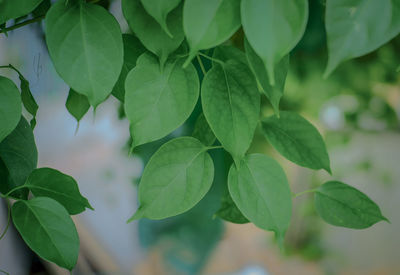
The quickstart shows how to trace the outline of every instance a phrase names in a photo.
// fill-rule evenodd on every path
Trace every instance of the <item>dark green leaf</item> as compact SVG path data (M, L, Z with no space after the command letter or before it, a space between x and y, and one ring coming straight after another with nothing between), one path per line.
M308 16L308 0L246 0L241 2L241 16L243 28L249 43L256 53L263 61L265 68L268 73L269 81L273 87L275 84L275 77L274 68L276 64L293 49L302 37L306 27Z
M377 204L375 203L363 193L356 189L344 183L336 181L330 181L317 188L315 194L315 204L316 210L319 216L328 223L333 225L357 229L362 229L367 228L378 222L383 220L388 221L382 214Z
M26 15L35 9L43 0L4 0L0 2L0 24L2 24L11 19L13 19Z
M208 71L203 81L201 95L203 110L205 116L210 126L217 138L228 152L229 152L236 158L241 158L250 146L259 117L260 105L260 96L253 76L251 72L244 64L234 60L229 60L223 64L217 64Z
M139 0L122 0L122 8L124 16L128 23L130 28L136 35L145 47L150 51L157 55L160 59L160 63L163 65L171 53L178 49L184 38L182 23L182 5L180 5L167 15L167 25L173 37L168 36L168 35L157 22L154 18L147 13Z
M0 157L8 171L8 179L0 178L0 192L5 193L18 186L23 185L31 172L36 168L38 157L36 146L32 130L25 118L21 117L17 126L10 135L7 136L0 144ZM28 192L21 192L17 191L10 194L16 197L26 198Z
M18 123L21 117L22 106L21 101L21 96L19 91L15 84L9 79L0 75L0 142L10 134L14 130Z
M162 219L180 214L190 209L198 203L204 196L210 188L213 181L214 171L214 167L212 159L206 151L208 149L201 142L194 138L190 137L182 137L171 140L160 147L160 148L151 158L144 170L142 178L139 187L139 198L140 206L138 210L130 220L138 219L144 217L152 219Z
M77 92L87 96L91 105L97 107L111 92L121 72L123 61L123 51L122 36L119 24L114 17L103 8L98 5L90 4L83 1L69 1L68 6L63 1L59 1L51 7L46 16L46 40L50 55L56 70L63 79L71 88Z
M264 134L273 147L289 160L299 165L313 169L324 169L330 173L331 173L329 156L323 139L315 127L305 119L296 113L282 111L279 118L275 115L262 120L262 129Z
M324 75L327 76L342 62L346 60L364 55L378 48L396 36L400 33L400 1L396 0L367 1L363 0L354 0L350 2L347 0L326 0L326 18L325 22L327 34L329 57L328 64ZM379 17L376 16L378 11Z
M28 246L42 258L55 263L60 266L71 270L76 264L79 251L79 238L74 223L63 206L54 200L44 197L39 197L28 201L18 201L12 205L12 219L15 226Z
M88 99L85 95L77 93L72 89L70 89L69 92L66 103L65 105L69 113L79 122L82 118L87 112L89 110L90 106Z
M240 169L233 164L229 172L228 179L228 187L233 200L242 213L252 222L257 226L263 229L275 232L278 240L282 244L285 233L289 227L292 210L292 205L291 194L285 173L281 167L274 159L262 154L250 154L240 161Z
M240 26L240 0L221 0L217 1L213 0L189 0L185 2L183 14L183 27L190 49L190 53L187 62L189 62L196 54L199 50L211 48L217 46L231 37Z
M283 96L285 83L289 67L289 55L287 55L281 59L281 61L274 65L275 76L275 84L273 87L270 83L266 69L262 60L254 51L251 47L247 40L245 40L245 46L247 59L250 67L258 82L258 84L264 94L266 95L275 111L275 114L279 115L279 103L282 96Z
M29 86L29 82L18 72L20 81L21 81L20 87L21 89L21 96L22 102L25 108L32 116L32 118L30 122L31 128L34 129L36 124L36 119L37 111L39 107L36 102L32 94Z
M124 102L125 94L125 83L126 77L130 70L134 68L136 65L137 58L146 51L144 47L138 39L134 35L128 34L123 34L124 56L124 61L121 73L116 84L115 85L112 91L113 95L122 102Z
M131 123L131 134L133 141L133 147L159 139L167 135L181 125L189 116L195 107L199 93L199 80L193 64L184 69L182 67L183 59L168 60L161 72L157 58L148 53L144 53L137 61L137 66L129 72L125 82L125 110L127 117Z
M201 113L198 117L196 121L194 129L192 135L195 138L201 141L204 145L209 146L213 145L216 139L216 138L209 125L208 124L206 119L203 113Z
M85 210L85 208L93 209L86 198L81 195L76 181L70 176L62 173L54 169L48 168L38 168L33 171L28 178L24 186L28 188L35 197L49 197L62 204L71 215L79 214Z
M174 9L178 6L181 1L182 0L167 0L169 1L161 0L141 0L141 2L143 6L147 12L149 14L156 20L165 32L171 37L173 37L172 33L169 30L167 24L167 15Z
M240 211L234 202L228 191L227 193L222 196L221 201L221 206L219 210L215 213L220 218L233 223L241 224L248 223L249 221Z
M43 0L40 5L37 6L32 12L33 16L35 16L36 17L45 15L50 8L51 6L51 0Z
M246 65L248 64L247 62L245 53L239 49L233 46L220 46L216 47L213 54L213 58L226 62L230 59L233 59L242 63Z

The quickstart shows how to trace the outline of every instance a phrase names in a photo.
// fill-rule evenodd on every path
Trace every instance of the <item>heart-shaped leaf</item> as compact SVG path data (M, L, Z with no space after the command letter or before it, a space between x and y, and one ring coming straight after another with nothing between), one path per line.
M16 127L20 121L22 108L21 97L20 93L14 82L7 78L0 75L0 142L10 134Z
M33 195L37 197L49 197L55 200L64 206L67 211L72 215L78 214L84 211L86 208L93 209L86 198L81 195L76 181L70 176L62 173L54 169L48 168L40 168L33 170L24 186L24 187L29 188Z
M125 110L127 117L131 123L131 134L133 141L133 147L159 139L165 136L180 126L189 116L195 107L199 93L199 82L195 67L191 65L184 69L182 67L183 59L178 59L167 61L162 71L157 59L148 52L139 57L136 67L129 72L125 82Z
M281 244L290 223L292 208L291 194L285 173L281 167L274 159L262 154L250 154L240 161L240 167L238 168L233 164L229 172L228 179L228 188L233 200L244 215L247 218L257 226L263 229L275 232L278 240Z
M203 198L210 188L213 181L214 171L213 161L207 152L207 147L195 138L189 137L180 137L172 140L164 144L151 158L144 170L139 186L139 197L140 207L130 220L138 219L144 217L152 219L162 219L180 214L190 209L194 206Z
M90 104L96 107L107 98L119 77L122 68L123 60L123 51L122 36L119 24L113 16L101 6L88 3L85 1L69 1L67 5L64 1L59 1L51 7L46 16L46 41L50 55L56 70L61 77L71 88L77 92L87 96Z
M217 138L228 152L229 152L236 158L241 158L250 146L259 117L260 107L260 97L255 80L250 70L241 62L234 60L229 60L222 64L215 64L207 73L204 78L202 85L201 96L204 115Z
M14 203L11 210L13 223L21 235L27 245L36 253L44 259L55 263L60 266L70 270L76 265L79 252L79 238L74 224L68 213L63 206L56 201L46 197L38 197L27 201L21 200Z
M243 0L241 3L241 17L243 28L249 43L256 53L262 60L269 77L269 82L273 87L275 84L275 65L279 63L283 57L287 55L296 45L300 40L305 30L308 18L308 0Z

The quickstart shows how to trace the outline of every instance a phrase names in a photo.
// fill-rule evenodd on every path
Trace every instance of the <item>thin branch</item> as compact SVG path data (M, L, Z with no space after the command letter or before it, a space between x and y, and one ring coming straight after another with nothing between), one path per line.
M34 23L40 21L45 18L45 15L41 15L43 16L39 16L14 25L0 30L0 33L5 33L12 30L22 27L26 25Z

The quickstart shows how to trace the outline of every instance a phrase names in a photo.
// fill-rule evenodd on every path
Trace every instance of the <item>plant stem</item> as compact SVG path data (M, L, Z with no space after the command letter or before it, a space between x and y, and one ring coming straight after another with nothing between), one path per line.
M11 210L9 201L6 198L5 200L7 204L8 212L7 224L3 232L0 236L0 240L4 237L7 232L10 225L11 217Z
M295 198L301 195L308 193L312 193L317 191L317 189L310 189L308 190L307 190L297 193L293 195L293 198Z
M207 55L202 53L203 52L198 52L198 55L202 56L214 62L218 63L222 65L224 65L224 62L221 60L213 58Z
M18 186L14 188L8 192L4 195L0 195L4 197L4 198L9 197L9 195L16 191L24 188L29 188L24 185L19 185L21 186Z
M206 73L206 71L203 63L200 56L198 55L196 56L200 67L203 73L203 77Z
M223 148L223 146L211 146L206 148L208 149L206 150L219 149Z
M45 15L41 15L41 16L36 17L14 25L0 30L0 33L4 33L10 31L24 26L30 24L40 21L45 18Z

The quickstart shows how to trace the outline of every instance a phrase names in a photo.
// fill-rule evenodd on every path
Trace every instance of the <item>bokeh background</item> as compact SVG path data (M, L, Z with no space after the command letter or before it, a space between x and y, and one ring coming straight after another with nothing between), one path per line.
M123 274L160 275L166 274L249 275L311 274L400 275L400 123L400 36L369 55L344 63L327 79L322 78L327 59L326 41L323 18L324 10L323 1L310 0L310 18L305 36L291 54L291 64L281 109L297 111L311 121L324 136L331 159L333 175L296 166L279 156L257 130L250 152L262 152L276 157L285 169L293 192L299 192L321 184L327 179L336 179L356 187L370 196L381 208L384 215L390 219L391 223L381 222L366 230L354 230L330 226L317 217L313 207L312 195L303 195L294 200L292 223L286 238L286 252L282 254L275 243L272 233L263 231L250 224L238 225L224 222L212 216L220 205L219 197L226 191L226 173L231 161L228 156L219 150L212 152L216 167L215 181L211 190L199 204L187 213L161 221L140 220L126 225L127 220L137 208L136 187L144 165L152 154L163 142L176 136L190 135L196 118L201 111L199 106L185 124L163 140L139 147L132 156L128 156L129 140L128 121L121 116L120 103L112 97L98 107L95 116L92 109L82 120L76 133L77 123L64 107L69 89L55 72L45 46L42 22L27 26L0 36L0 65L13 64L29 80L31 89L40 107L34 132L39 154L39 167L53 167L73 176L78 182L82 192L96 209L74 217L81 239L81 254L74 274ZM0 268L13 275L32 274L67 274L69 273L37 258L24 244L12 227L0 242ZM129 31L120 9L120 1L110 1L110 10L120 22L123 32ZM0 230L5 226L7 214L5 204L0 201ZM17 75L11 70L1 69L0 74L19 82ZM264 97L262 112L264 117L272 113L271 107ZM240 30L229 43L241 47L242 35Z

